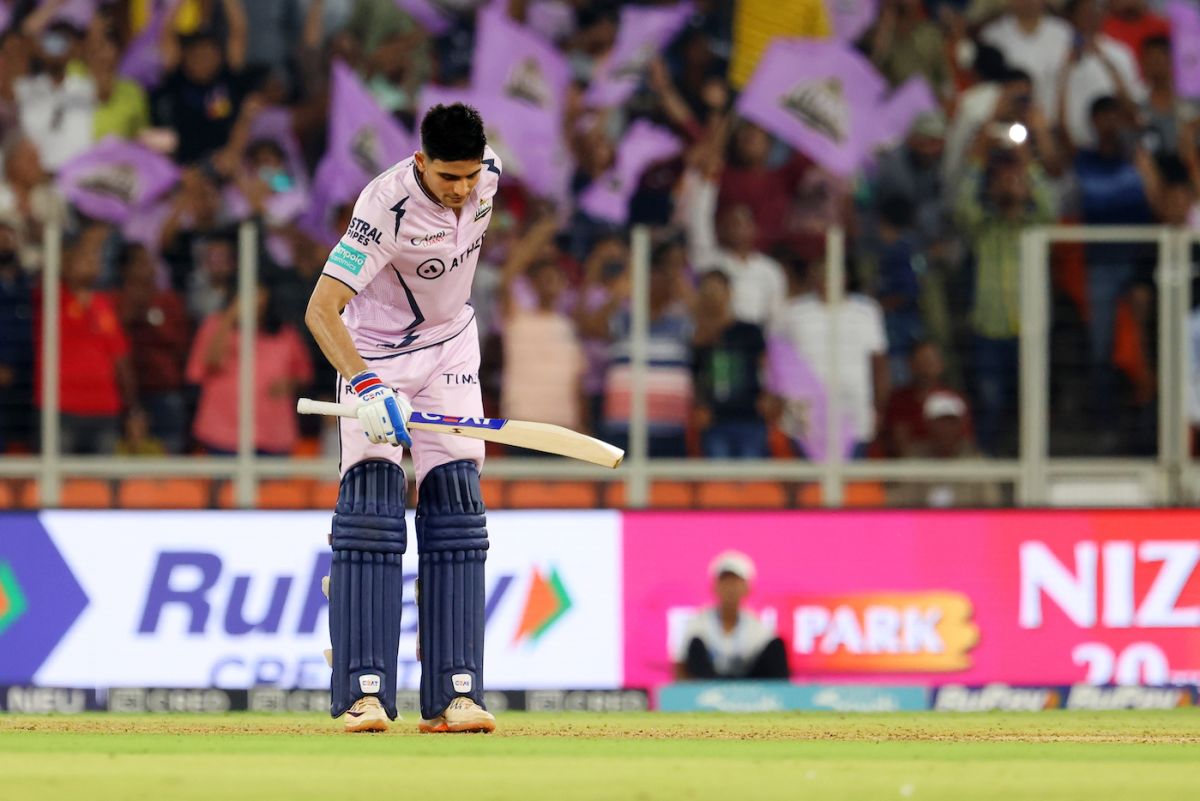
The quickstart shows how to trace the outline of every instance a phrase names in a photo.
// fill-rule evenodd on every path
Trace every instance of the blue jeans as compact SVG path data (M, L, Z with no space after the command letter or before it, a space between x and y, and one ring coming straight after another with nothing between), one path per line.
M998 446L1016 434L1019 340L1015 338L998 339L976 336L974 343L975 378L976 430L979 446L986 453L994 455Z
M702 444L704 455L709 458L724 459L753 459L766 458L768 453L766 424L759 420L715 422L704 431L702 437Z
M145 393L140 400L148 418L150 435L162 441L167 453L178 454L183 452L187 427L186 409L183 394L180 390Z

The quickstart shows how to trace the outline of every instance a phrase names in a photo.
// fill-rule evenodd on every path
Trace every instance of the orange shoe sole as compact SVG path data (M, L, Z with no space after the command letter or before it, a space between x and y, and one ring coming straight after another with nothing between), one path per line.
M444 719L433 725L422 721L418 727L420 732L425 733L492 733L495 729L495 722L483 721L471 723L450 725Z

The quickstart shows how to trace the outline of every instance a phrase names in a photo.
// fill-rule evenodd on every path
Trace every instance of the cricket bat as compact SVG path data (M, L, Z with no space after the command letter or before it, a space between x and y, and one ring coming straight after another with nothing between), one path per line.
M616 468L624 458L623 450L605 442L558 425L500 418L479 418L442 415L413 411L407 425L408 429L461 436L515 446L568 457L610 468ZM297 412L303 414L318 414L351 418L357 418L357 403L335 403L302 398L297 402Z

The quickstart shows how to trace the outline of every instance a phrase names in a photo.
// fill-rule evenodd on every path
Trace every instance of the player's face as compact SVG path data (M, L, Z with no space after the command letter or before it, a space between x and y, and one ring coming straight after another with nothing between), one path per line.
M417 164L427 188L442 204L449 208L456 209L463 207L480 179L483 165L478 161L444 161L437 159L428 159L422 152L418 157Z

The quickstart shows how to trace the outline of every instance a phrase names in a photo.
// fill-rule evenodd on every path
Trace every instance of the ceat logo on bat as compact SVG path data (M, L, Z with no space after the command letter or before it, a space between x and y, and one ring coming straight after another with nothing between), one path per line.
M566 614L572 606L572 602L559 573L556 568L551 568L549 576L544 576L538 568L534 567L530 584L520 622L514 635L513 644L515 645L523 641L533 644L555 623Z
M794 668L804 672L943 672L963 670L972 667L969 651L979 643L979 628L972 622L973 608L965 594L946 591L929 591L916 593L878 593L797 599L793 606L793 636Z
M0 635L23 615L27 608L27 604L24 595L13 571L7 562L0 562Z

